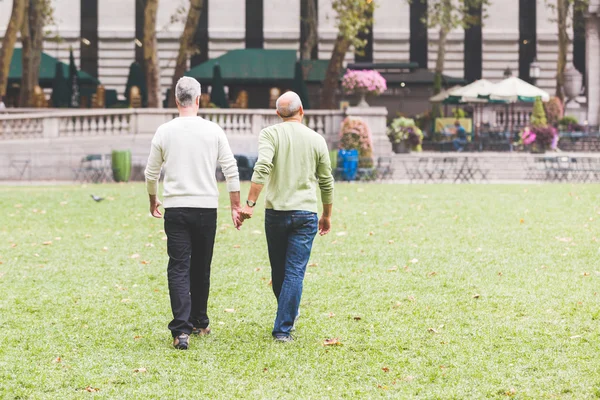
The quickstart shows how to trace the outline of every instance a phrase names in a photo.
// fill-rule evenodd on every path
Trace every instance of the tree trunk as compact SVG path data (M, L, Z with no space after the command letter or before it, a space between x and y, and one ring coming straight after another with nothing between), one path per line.
M566 66L569 41L567 29L567 21L570 3L570 0L557 0L558 39L559 43L557 66L556 85L556 96L564 103L564 83L565 79L564 74Z
M148 94L148 107L153 108L161 108L160 95L160 77L157 53L156 20L158 6L158 0L147 0L144 11L144 32L143 43L144 63Z
M444 68L444 64L446 52L446 47L447 38L449 30L446 26L440 27L438 47L437 57L435 69L435 73L433 85L433 91L435 96L440 93L442 89L442 77ZM442 112L441 108L440 103L434 103L432 107L432 119L442 117Z
M320 109L336 109L338 108L335 103L336 97L336 91L338 87L340 75L343 66L343 62L350 45L350 41L342 36L338 35L332 52L331 59L330 59L321 91L320 104Z
M41 55L43 47L44 29L44 4L43 0L29 0L27 5L21 30L22 50L22 76L19 105L22 107L31 107L35 106L35 88L39 83L39 72L41 60Z
M172 81L170 93L168 100L168 107L176 107L175 96L175 91L178 80L182 77L186 70L188 57L191 49L194 37L203 8L203 0L190 0L190 5L184 29L180 38L179 49Z
M5 96L6 94L8 77L10 65L13 55L14 48L17 38L17 34L21 28L25 12L26 0L13 0L13 5L10 19L2 42L2 46L0 49L0 97Z
M303 21L303 24L306 24L307 30L307 36L305 41L302 45L302 54L301 59L308 60L312 59L312 52L316 45L318 41L318 33L317 12L315 0L307 0L307 16L306 21Z

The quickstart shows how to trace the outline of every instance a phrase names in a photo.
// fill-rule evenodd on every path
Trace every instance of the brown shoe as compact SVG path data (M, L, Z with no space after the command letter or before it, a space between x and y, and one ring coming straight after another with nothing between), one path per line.
M183 350L187 350L189 346L189 335L185 333L182 333L173 339L173 345L176 349Z
M192 335L203 336L209 335L211 331L210 327L202 328L198 328L194 327L192 331Z

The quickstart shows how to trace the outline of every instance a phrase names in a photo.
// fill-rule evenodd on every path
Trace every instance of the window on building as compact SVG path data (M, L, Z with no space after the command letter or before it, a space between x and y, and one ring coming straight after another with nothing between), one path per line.
M201 64L209 59L208 55L209 47L209 37L208 24L209 2L208 0L204 0L202 9L197 29L194 38L194 44L199 52L191 57L191 67Z
M410 4L410 40L410 62L417 63L420 68L428 68L428 36L427 27L424 21L427 19L427 0L413 0Z
M314 13L314 17L317 21L318 26L318 0L301 0L301 15L300 26L301 30L300 47L300 52L302 56L303 47L308 38L309 32L309 25L307 21L309 17L309 12L310 2L315 8ZM311 59L318 59L318 36L317 34L316 42L311 52Z
M536 1L526 0L519 0L519 78L529 82L531 82L530 74L529 73L530 65L536 57L537 53L536 48L537 40L536 5Z
M141 45L143 43L144 25L144 16L145 0L135 0L135 45L135 60L139 63L143 65L143 49Z
M586 43L585 20L585 12L582 6L575 7L573 18L573 64L581 74L582 73L584 81L584 86L585 88L586 70Z
M362 51L362 54L355 53L355 62L362 62L373 63L373 25L372 23L367 26L367 32L360 32L358 36L362 40L366 41L366 44ZM373 17L370 11L364 18L372 20Z
M264 23L263 18L263 0L246 0L246 27L245 44L246 48L263 48L264 42L264 38L263 27Z
M464 77L467 82L472 82L482 78L482 27L481 23L482 19L482 7L480 3L480 6L468 8L467 20L468 26L465 30L464 53Z
M80 34L81 38L80 49L80 68L91 75L97 78L98 76L98 0L80 0L80 7L81 11L80 16Z

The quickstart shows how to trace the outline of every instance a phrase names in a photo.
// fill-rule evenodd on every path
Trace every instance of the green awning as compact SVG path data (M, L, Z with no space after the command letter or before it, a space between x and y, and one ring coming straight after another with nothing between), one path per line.
M47 54L42 52L39 77L39 85L44 88L51 88L54 78L56 67L57 59ZM22 48L15 48L10 65L8 77L8 84L20 83L22 76ZM81 85L98 85L99 81L94 77L83 71L79 70L78 74ZM68 79L69 65L62 62L63 66L63 73L65 74L65 78Z
M287 81L291 84L294 78L295 64L297 60L297 50L241 49L230 51L217 58L209 60L187 71L184 75L193 77L203 84L212 82L213 68L216 63L220 64L223 81L226 85L237 84L267 84L276 82ZM329 60L303 60L302 65L305 71L307 82L323 82Z

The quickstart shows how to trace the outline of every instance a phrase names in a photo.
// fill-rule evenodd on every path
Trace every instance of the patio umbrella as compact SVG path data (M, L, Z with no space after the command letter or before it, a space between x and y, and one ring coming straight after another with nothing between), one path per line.
M446 90L442 91L436 95L433 96L429 98L429 101L433 103L439 103L444 102L455 90L463 88L459 85L456 85Z
M447 100L451 102L470 103L483 103L487 101L491 91L495 84L485 79L481 79L459 89L452 91Z
M211 96L211 102L220 108L229 108L229 104L227 100L224 88L223 78L222 78L220 65L218 63L213 66L213 74Z
M61 62L57 62L55 68L55 75L52 86L52 92L51 99L53 108L59 108L68 107L70 102L70 91L68 83L65 77L63 69L63 65Z
M550 100L550 96L547 92L516 77L510 77L495 85L489 93L491 100L499 100L511 103L519 102L534 102L537 97L541 97L542 101L546 102Z
M128 103L130 102L130 91L131 87L135 86L139 88L142 102L142 107L147 107L147 89L146 84L145 77L141 64L134 62L130 65L128 77L126 82L125 97Z
M293 88L300 98L304 109L310 109L308 90L305 82L304 77L302 65L300 62L296 62L295 67L294 80L293 84Z

